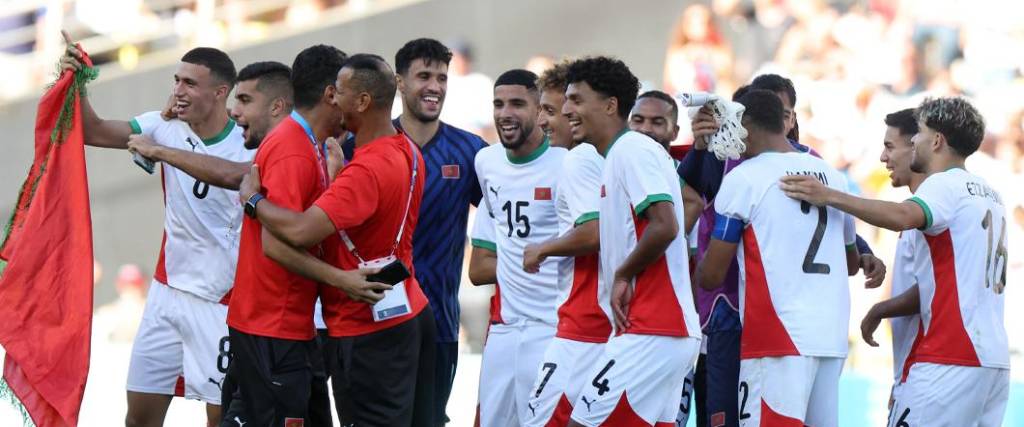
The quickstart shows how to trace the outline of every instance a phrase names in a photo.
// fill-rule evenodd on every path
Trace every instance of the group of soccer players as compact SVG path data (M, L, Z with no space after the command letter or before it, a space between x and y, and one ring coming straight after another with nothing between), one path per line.
M677 137L679 108L672 96L656 91L639 94L639 82L623 61L601 56L564 61L538 76L522 69L507 70L494 83L493 113L500 144L488 145L478 137L440 121L451 51L434 39L415 39L400 48L392 66L374 54L347 55L335 47L317 44L298 53L291 67L272 61L252 63L236 73L230 57L215 48L196 48L182 56L167 107L123 121L101 119L83 97L83 123L87 145L126 149L143 158L161 162L166 214L160 257L129 367L127 426L160 426L173 395L205 401L209 426L330 426L329 377L342 426L442 426L457 363L459 307L457 298L470 205L477 206L468 274L474 285L496 284L480 374L478 421L480 426L665 426L685 423L693 407L700 426L838 426L838 382L847 351L850 276L863 269L871 288L881 284L886 267L854 233L854 218L902 232L894 272L894 298L875 305L861 324L867 342L881 319L893 317L897 365L890 426L1000 425L1008 397L1008 348L1002 318L1006 262L1005 214L999 195L962 165L980 143L985 124L970 104L960 98L940 98L889 116L883 158L895 185L910 185L916 196L900 205L849 196L845 177L796 141L795 88L779 75L762 76L735 94L748 135L743 159L722 161L707 152L707 138L723 125L704 107L691 121L696 144L681 162L670 157L669 144ZM81 52L69 41L64 68L79 69ZM400 118L389 118L396 92L403 106ZM973 390L969 399L951 397L953 388ZM390 279L396 265L410 275Z

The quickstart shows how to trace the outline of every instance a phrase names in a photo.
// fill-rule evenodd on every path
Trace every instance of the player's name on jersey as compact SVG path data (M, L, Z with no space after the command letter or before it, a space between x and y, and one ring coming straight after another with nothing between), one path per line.
M969 181L965 183L967 191L971 196L987 198L1002 206L1003 204L1000 195L994 190L987 185L983 183Z
M826 172L820 171L786 171L786 175L792 176L793 175L801 175L814 177L816 179L827 186L829 184Z

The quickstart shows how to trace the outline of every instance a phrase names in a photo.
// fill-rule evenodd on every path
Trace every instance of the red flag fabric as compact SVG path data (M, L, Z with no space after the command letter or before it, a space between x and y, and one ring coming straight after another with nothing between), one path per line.
M37 427L76 426L88 372L93 295L93 260L91 223L79 97L86 82L97 75L90 60L85 56L85 68L75 73L65 71L39 102L35 130L35 157L21 193L5 239L0 249L0 258L7 261L0 278L0 343L6 352L3 374L6 385L22 404Z

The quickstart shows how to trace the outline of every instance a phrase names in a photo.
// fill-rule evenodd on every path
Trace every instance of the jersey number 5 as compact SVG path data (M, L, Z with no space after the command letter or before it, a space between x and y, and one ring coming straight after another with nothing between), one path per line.
M826 208L819 205L816 209L818 216L817 224L803 261L802 268L803 272L809 274L830 274L830 266L827 264L814 262L827 227L827 213ZM801 211L805 214L809 214L812 208L811 204L805 201L800 201Z
M513 208L513 201L506 201L502 208L506 213L508 229L507 237L512 237L513 230L519 238L524 238L529 236L531 228L528 216L521 209L529 206L529 202L525 201L516 201ZM514 221L513 218L513 209L514 211Z

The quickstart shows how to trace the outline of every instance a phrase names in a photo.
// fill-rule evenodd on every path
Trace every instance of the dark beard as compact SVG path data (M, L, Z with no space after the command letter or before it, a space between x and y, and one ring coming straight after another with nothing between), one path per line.
M244 141L244 147L249 150L257 149L264 138L263 134L258 136L250 130L250 134L248 138Z
M533 131L533 126L527 130L525 127L517 140L508 142L500 138L500 130L499 133L499 138L501 143L503 147L509 150L515 150L519 148L524 145L527 140L529 136Z
M927 168L923 161L919 157L915 156L910 166L910 171L917 173L925 173Z
M421 111L417 108L411 107L417 105L417 99L413 99L414 102L410 102L406 103L411 108L405 109L403 104L403 114L406 112L410 113L416 120L421 122L426 123L434 122L439 120L440 112L443 111L443 98L439 104L439 108L437 116L432 117L427 115Z

